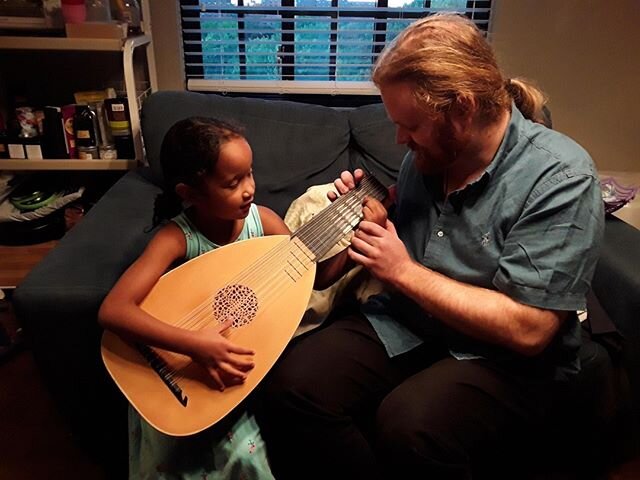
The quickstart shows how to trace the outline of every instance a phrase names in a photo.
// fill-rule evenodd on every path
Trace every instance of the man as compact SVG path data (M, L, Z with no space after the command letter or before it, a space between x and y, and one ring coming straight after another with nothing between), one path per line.
M578 372L579 325L575 311L585 308L585 297L594 270L603 229L603 212L598 179L589 155L570 139L522 116L541 121L541 93L520 81L505 81L484 36L467 18L450 15L435 15L414 23L382 54L373 73L388 115L397 127L397 141L411 147L398 178L395 217L384 226L362 221L346 255L385 283L385 292L369 299L360 312L336 320L292 345L274 370L265 389L265 436L277 478L406 478L414 471L422 478L470 478L481 462L507 442L526 434L549 411L554 384ZM355 178L346 171L335 184L342 194L353 188L363 173L356 171Z

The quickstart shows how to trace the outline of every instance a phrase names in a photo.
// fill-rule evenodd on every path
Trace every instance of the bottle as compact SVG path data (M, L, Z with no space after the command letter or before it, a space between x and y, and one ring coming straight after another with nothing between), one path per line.
M132 133L127 99L122 97L106 99L104 103L108 120L109 127L117 153L119 158L124 159L131 159L135 158L135 151Z
M110 5L109 0L86 0L86 21L93 22L111 22L111 9Z
M68 147L66 143L64 124L61 107L53 106L44 106L44 119L42 141L43 156L49 159L63 159L69 157Z
M137 35L141 33L141 15L140 6L137 0L116 0L116 7L118 15L118 20L127 24L129 35Z
M96 124L96 116L92 109L87 105L78 105L76 108L76 113L73 120L75 136L75 144L77 148L82 147L86 147L90 148L97 147L98 143Z

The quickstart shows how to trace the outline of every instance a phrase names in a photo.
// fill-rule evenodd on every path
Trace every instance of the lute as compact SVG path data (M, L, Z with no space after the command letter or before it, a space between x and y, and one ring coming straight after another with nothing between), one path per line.
M157 348L128 342L109 331L104 332L101 344L102 359L113 380L140 415L159 431L173 436L183 436L197 433L221 420L255 388L274 364L295 332L306 309L313 287L317 261L359 224L362 217L362 202L367 195L382 201L388 190L369 174L360 183L357 188L340 197L289 236L276 235L235 242L199 256L164 274L141 303L140 307L161 321L183 328L198 329L233 318L232 327L224 333L233 342L255 350L254 367L243 384L225 388L222 392L217 389L205 370L189 357Z

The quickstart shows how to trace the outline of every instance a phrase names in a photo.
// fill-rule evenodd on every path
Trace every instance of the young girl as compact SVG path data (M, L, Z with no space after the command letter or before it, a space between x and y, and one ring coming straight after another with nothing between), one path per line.
M271 209L253 204L255 185L252 173L252 154L251 149L239 128L218 120L194 117L177 122L165 136L161 150L161 160L165 181L165 191L156 199L153 226L167 219L172 219L162 226L141 255L122 276L105 299L98 314L102 326L130 340L188 355L206 369L220 389L243 380L253 367L252 350L234 344L221 335L225 324L200 331L185 330L159 321L142 310L139 305L160 277L177 262L188 260L220 246L236 241L264 235L289 234L289 230L281 219ZM130 406L129 421L129 462L130 478L230 478L235 477L273 479L266 458L263 443L253 417L242 411L196 436L178 438L162 434L148 424ZM235 425L228 431L228 423L235 421ZM183 211L183 204L190 206Z
M152 239L141 256L129 267L104 300L99 313L101 325L130 340L187 355L207 370L220 389L244 380L253 367L253 351L229 341L222 334L228 323L198 331L185 330L162 322L142 310L139 305L161 276L177 262L188 260L225 244L258 236L290 233L284 222L271 209L253 204L255 185L252 173L252 154L250 146L237 127L218 120L194 117L177 122L165 136L161 150L161 161L165 182L165 191L156 199L153 226L169 218ZM179 478L208 479L251 478L272 479L263 442L253 416L241 406L213 427L191 437L171 437L154 430L131 406L129 412L129 462L130 478ZM322 263L318 269L316 285L328 285L341 271L347 257L343 254ZM365 201L365 218L387 219L385 209L377 202Z

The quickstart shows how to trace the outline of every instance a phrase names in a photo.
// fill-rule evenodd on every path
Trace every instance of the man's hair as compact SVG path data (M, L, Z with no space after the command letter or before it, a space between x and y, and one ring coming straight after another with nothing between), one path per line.
M372 79L377 86L404 81L415 83L414 95L418 106L434 116L442 116L455 107L464 107L470 101L476 105L478 115L490 122L498 118L501 112L510 110L512 99L527 118L543 123L542 109L546 101L545 95L525 79L508 80L503 77L491 47L475 24L464 16L452 14L435 14L412 23L382 52L372 72Z

